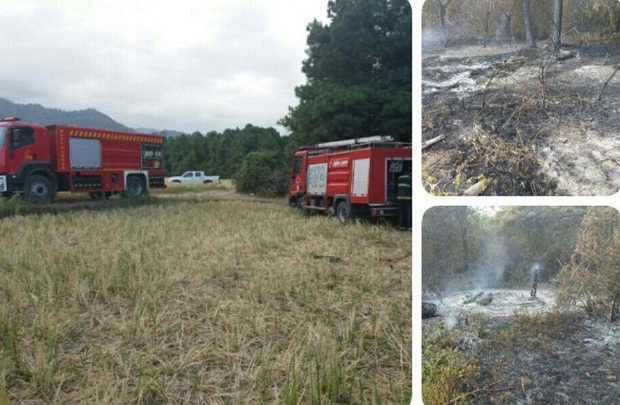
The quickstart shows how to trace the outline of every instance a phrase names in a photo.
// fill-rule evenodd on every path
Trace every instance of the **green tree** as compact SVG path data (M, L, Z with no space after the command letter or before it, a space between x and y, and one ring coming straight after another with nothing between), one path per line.
M176 137L170 137L166 139L166 168L169 174L177 175L189 170L203 170L210 174L219 175L223 178L234 178L247 155L252 152L259 150L272 151L278 156L283 153L285 141L274 128L262 128L248 124L242 129L227 129L222 133L212 131L203 136L199 131L189 135L183 135Z
M241 192L254 193L262 196L271 197L284 194L287 188L287 170L285 166L286 160L282 152L264 149L260 149L249 153L245 156L239 169L235 177L235 183L237 191Z
M328 2L328 14L331 24L325 25L315 20L308 25L307 50L308 58L303 63L302 71L307 76L307 83L294 89L300 101L298 106L289 108L289 114L280 122L292 132L289 141L296 145L380 134L390 134L403 141L411 141L411 97L412 53L411 8L406 0L334 0Z
M258 127L248 124L242 129L228 130L224 131L223 137L219 138L218 152L221 165L217 169L222 173L221 175L230 178L236 177L238 171L241 166L244 159L248 154L259 149L270 150L278 153L282 152L284 145L283 141L276 130L272 128L264 128Z
M182 135L174 138L170 137L166 139L165 152L165 166L169 174L173 175L180 174L188 170L198 170L196 167L199 161L196 152L192 146L192 138L188 135Z

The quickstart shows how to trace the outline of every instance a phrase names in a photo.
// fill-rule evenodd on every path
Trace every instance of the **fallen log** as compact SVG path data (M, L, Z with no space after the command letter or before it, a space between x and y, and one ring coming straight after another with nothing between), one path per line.
M462 195L465 196L477 196L484 192L487 188L490 183L491 183L492 179L488 178L484 178L468 188L464 191Z
M464 300L463 303L464 304L469 304L476 301L477 299L481 297L484 293L482 290L481 292L479 292L473 296L469 298Z
M439 135L439 136L423 142L422 145L422 150L430 146L443 140L445 140L445 135Z
M564 61L571 58L576 57L577 53L574 51L566 50L568 51L559 51L557 55L556 56L556 60L559 61Z
M483 297L479 298L477 301L478 304L482 306L486 306L490 304L493 299L493 294L491 293L486 293L488 294Z

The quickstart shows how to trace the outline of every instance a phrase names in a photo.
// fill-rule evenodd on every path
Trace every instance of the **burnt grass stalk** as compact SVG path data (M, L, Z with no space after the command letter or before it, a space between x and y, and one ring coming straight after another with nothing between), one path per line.
M609 113L601 102L595 102L595 89L573 87L554 81L554 71L543 64L539 78L530 82L510 85L503 84L498 68L494 70L483 88L467 96L453 96L446 92L437 92L423 96L423 139L429 139L441 134L447 135L446 147L456 151L447 163L451 168L439 173L425 172L427 189L435 194L460 194L467 186L483 177L489 180L488 190L484 195L552 195L557 187L557 183L542 172L538 146L554 133L554 121L568 118L575 120L605 119ZM535 66L541 63L536 61L526 62ZM462 134L457 138L450 134Z

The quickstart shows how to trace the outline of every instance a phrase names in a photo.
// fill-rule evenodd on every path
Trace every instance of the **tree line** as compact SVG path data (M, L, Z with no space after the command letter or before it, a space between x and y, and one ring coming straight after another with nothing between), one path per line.
M274 128L262 128L248 124L242 129L228 129L222 132L196 133L167 138L166 167L170 174L179 174L187 170L202 170L234 180L239 191L270 195L284 194L286 190L289 159L299 146L322 142L378 135L390 135L400 141L411 142L412 114L412 13L408 0L329 0L327 4L328 24L315 20L307 25L307 59L302 62L302 70L307 79L306 83L294 89L300 104L289 107L288 113L278 122L289 132L283 137Z
M616 0L429 0L424 4L422 17L423 27L428 30L426 36L443 45L477 42L485 45L492 42L523 42L533 46L536 41L549 40L557 48L561 42L569 41L575 43L602 42L617 43L620 38L620 3Z
M285 155L285 148L288 138L282 136L273 128L266 128L258 127L248 124L242 129L228 129L222 132L209 132L205 134L198 132L192 134L166 138L166 148L165 166L168 173L173 174L180 174L189 170L202 170L212 175L218 175L222 178L234 179L238 190L244 192L250 192L268 196L282 195L286 190L288 161Z
M608 309L620 303L620 214L615 209L606 207L504 207L497 210L471 207L434 207L425 212L422 227L422 258L423 290L440 293L445 291L489 287L518 287L527 288L532 281L533 269L539 270L539 280L554 285L559 289L558 300L561 305L572 305L585 303L588 310Z

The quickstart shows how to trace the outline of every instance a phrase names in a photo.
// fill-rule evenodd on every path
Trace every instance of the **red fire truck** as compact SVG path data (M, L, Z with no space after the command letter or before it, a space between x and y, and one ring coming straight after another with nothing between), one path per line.
M62 125L44 126L22 122L19 118L12 117L0 120L0 191L5 196L17 193L23 194L29 200L36 203L47 203L55 198L57 191L88 192L94 198L108 197L116 193L137 196L147 193L149 188L164 187L163 150L164 137L156 135L132 133Z
M370 137L323 143L312 146L301 147L294 156L289 193L289 204L309 212L323 212L336 215L342 224L353 218L374 217L392 217L398 215L398 208L396 190L397 178L402 172L411 171L412 153L411 145L393 141L391 137L381 136Z

